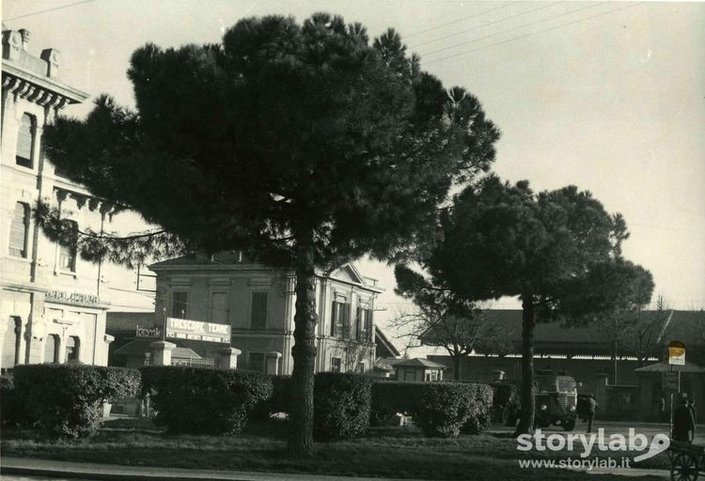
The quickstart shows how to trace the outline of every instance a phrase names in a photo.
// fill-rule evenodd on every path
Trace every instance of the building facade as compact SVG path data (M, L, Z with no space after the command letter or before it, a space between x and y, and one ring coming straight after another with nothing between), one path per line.
M238 367L273 374L291 374L293 367L292 355L295 305L295 281L293 273L271 269L243 258L236 252L207 258L196 256L176 259L155 264L149 267L157 274L156 324L168 317L227 324L232 328L232 347L239 349ZM316 280L316 293L318 321L316 328L316 371L353 372L371 372L374 368L375 348L374 300L382 290L376 285L376 281L362 276L352 264L347 264L326 275L320 274Z
M18 364L53 362L79 362L89 364L106 364L110 337L105 335L105 314L110 305L105 278L112 272L119 272L114 278L129 279L125 290L133 290L133 279L113 266L103 266L82 261L75 250L57 245L45 237L32 217L32 210L39 199L61 208L78 230L88 226L97 231L113 226L114 207L94 197L87 190L68 179L44 157L42 142L43 129L62 109L86 101L88 94L60 82L61 55L54 49L44 49L38 58L30 53L30 33L26 30L12 30L2 28L2 87L0 185L0 366L4 371ZM134 309L153 308L153 300L140 295L143 302L129 303Z

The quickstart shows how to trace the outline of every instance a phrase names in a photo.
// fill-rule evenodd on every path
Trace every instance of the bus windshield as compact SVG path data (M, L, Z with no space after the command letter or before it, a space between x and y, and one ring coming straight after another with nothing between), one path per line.
M576 392L576 385L574 379L564 378L558 378L558 391L564 393L568 393L572 394Z
M538 392L557 392L556 383L556 378L552 376L537 376L536 380Z

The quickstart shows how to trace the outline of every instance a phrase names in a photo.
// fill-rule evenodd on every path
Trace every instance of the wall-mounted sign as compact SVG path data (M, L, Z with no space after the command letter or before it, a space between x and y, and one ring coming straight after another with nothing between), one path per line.
M45 301L82 305L85 306L96 306L100 305L100 299L94 295L72 292L56 291L50 291L45 294Z
M671 365L685 365L685 357L686 351L684 343L679 341L673 341L669 343L668 352L668 363Z
M135 336L139 338L162 338L162 327L144 327L136 326Z
M231 326L227 324L221 324L167 317L166 338L184 339L202 341L221 343L230 343L231 337Z

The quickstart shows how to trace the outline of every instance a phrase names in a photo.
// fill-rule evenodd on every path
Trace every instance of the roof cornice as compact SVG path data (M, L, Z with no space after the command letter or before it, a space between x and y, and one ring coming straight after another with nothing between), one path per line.
M67 104L76 104L81 103L89 98L89 94L77 89L36 74L3 58L2 65L2 89L6 88L23 98L40 105L61 108Z

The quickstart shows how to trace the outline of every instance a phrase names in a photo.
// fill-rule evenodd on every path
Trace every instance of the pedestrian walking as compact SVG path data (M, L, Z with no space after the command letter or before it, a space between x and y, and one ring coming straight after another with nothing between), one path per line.
M598 403L595 398L594 394L590 393L587 398L587 407L586 411L588 424L587 431L589 434L592 430L592 427Z

